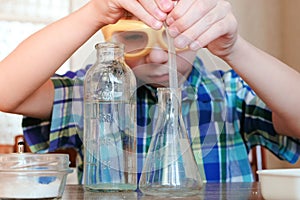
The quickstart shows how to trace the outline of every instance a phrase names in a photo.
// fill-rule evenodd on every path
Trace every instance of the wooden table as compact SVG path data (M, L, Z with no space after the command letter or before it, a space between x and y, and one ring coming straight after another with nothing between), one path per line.
M254 200L258 200L263 199L261 192L260 183L256 182L254 183L209 183L205 184L197 196L189 197L185 197L181 199L188 200L210 199L209 200L217 199L241 200L245 199ZM167 198L162 197L152 196L145 196L140 193L132 192L105 193L85 192L81 185L67 185L64 192L62 199L65 200L96 200L100 199L109 200L115 200L124 199L129 200L133 199L142 200L153 200L160 199L162 200Z

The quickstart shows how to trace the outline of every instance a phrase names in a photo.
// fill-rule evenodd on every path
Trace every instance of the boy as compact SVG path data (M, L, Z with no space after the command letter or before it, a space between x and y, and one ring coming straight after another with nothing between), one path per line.
M232 13L228 2L221 0L210 1L200 0L179 1L175 7L170 0L152 1L92 0L79 10L38 32L26 40L0 64L0 89L3 96L0 103L0 110L41 119L30 124L25 124L24 134L33 151L47 150L52 151L57 148L73 146L81 153L82 144L72 117L73 84L77 74L69 73L62 77L55 77L49 79L59 66L81 45L99 29L106 26L105 37L109 39L114 36L115 40L126 43L127 49L133 42L124 40L146 36L156 41L144 46L133 46L134 52L127 50L126 62L133 70L136 76L143 84L138 90L138 135L141 139L138 144L138 154L143 156L140 159L140 171L151 136L151 126L155 120L152 115L156 99L156 88L168 82L168 72L166 67L168 60L168 54L163 41L156 38L163 37L162 32L145 31L135 37L126 37L126 29L122 30L120 23L127 23L126 27L136 26L142 28L144 23L156 30L161 30L163 21L167 23L171 34L175 39L179 80L184 90L182 109L189 136L193 136L192 147L203 179L212 182L239 181L253 181L247 153L254 145L263 145L279 157L293 163L298 159L300 130L299 116L300 112L296 104L300 95L296 86L300 81L299 74L279 61L250 45L237 34L237 23ZM234 69L227 72L220 71L208 73L200 59L196 57L196 50L205 47L225 61ZM121 20L126 10L135 14L135 18ZM292 90L294 97L286 99ZM273 73L267 80L265 75ZM142 42L135 42L136 45Z

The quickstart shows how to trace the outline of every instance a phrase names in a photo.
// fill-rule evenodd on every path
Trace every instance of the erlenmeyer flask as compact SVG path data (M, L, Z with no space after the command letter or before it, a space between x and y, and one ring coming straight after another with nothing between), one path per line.
M159 114L154 132L143 169L139 184L139 188L145 195L172 196L190 196L199 193L203 183L195 160L191 149L190 144L182 117L181 110L181 89L162 88L158 88L158 96Z

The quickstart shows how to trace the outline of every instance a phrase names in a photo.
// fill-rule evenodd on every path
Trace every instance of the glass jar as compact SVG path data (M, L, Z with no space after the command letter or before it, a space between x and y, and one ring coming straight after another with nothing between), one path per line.
M69 168L69 155L65 154L44 154L22 153L13 153L11 154L0 154L0 175L1 179L0 184L0 199L59 199L62 197L66 183L67 175L73 171L73 170Z
M84 178L84 186L87 191L128 191L135 190L137 186L136 151L136 81L133 71L124 63L124 46L121 44L106 42L108 43L100 43L95 46L97 53L97 61L87 72L84 82Z
M150 145L140 180L139 188L145 195L154 195L171 197L175 196L179 197L184 196L191 196L199 193L202 186L202 181L199 170L194 157L182 117L181 110L181 88L157 88L159 110L157 122Z

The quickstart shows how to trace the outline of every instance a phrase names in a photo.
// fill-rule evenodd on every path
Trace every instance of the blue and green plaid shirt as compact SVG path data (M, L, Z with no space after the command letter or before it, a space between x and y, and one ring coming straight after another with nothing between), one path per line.
M187 80L182 87L182 113L196 161L203 179L209 182L247 182L254 181L248 157L248 152L254 145L262 145L271 151L279 158L293 163L297 161L300 148L298 139L279 135L275 132L272 122L272 115L270 110L245 82L232 70L226 71L207 71L198 57L194 63L193 69ZM52 78L55 88L55 96L51 121L44 121L25 117L23 121L24 135L33 152L53 151L59 148L73 147L77 149L81 163L83 155L82 134L83 120L82 109L83 89L82 80L86 70L80 70L75 73L69 72L62 76L56 76ZM141 85L137 93L137 137L138 172L141 172L153 131L156 119L157 107L156 89L146 85ZM82 165L78 164L78 169L82 173Z

